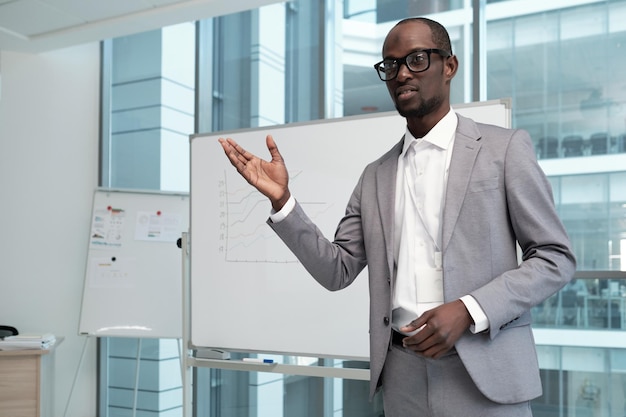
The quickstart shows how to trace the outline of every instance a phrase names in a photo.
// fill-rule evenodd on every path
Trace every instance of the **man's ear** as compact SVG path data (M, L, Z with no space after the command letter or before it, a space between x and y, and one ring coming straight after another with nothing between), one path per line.
M454 76L455 76L459 66L458 61L456 55L452 55L446 59L444 67L444 73L448 81L451 81Z

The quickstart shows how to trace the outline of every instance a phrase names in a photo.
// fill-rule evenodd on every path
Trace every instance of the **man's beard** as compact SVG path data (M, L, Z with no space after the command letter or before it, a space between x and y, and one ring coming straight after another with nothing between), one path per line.
M434 112L439 108L443 101L440 96L436 96L424 101L416 108L400 109L396 102L395 107L399 114L405 118L422 118Z

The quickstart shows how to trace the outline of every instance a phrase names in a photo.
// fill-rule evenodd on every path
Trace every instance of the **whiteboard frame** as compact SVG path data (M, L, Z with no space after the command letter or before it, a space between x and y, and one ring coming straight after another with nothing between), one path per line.
M242 133L255 134L262 138L265 134L279 131L284 128L295 128L342 122L357 121L361 119L372 119L390 117L395 117L404 120L394 111L366 115L352 116L334 119L327 119L276 126L271 126L191 135L190 140L190 153L193 154L194 141L201 139L217 139L217 137L236 136ZM451 106L456 112L471 118L478 122L498 125L507 128L511 128L511 99L500 99L473 103L458 104ZM190 349L212 348L223 349L235 352L268 353L297 356L305 356L322 358L327 357L342 359L370 360L362 355L330 355L326 353L295 350L258 349L257 350L235 345L229 346L205 346L205 344L194 344L193 327L190 327L187 343ZM487 120L475 117L473 111L492 107L504 113L495 116L497 120ZM219 367L220 361L191 358L191 362L196 366ZM191 197L190 210L193 211L194 169L192 161L190 179L192 184L190 193ZM190 323L193 322L193 293L191 293L189 302L186 306L189 310ZM193 256L190 263L190 286L193 287ZM194 214L190 212L190 234L194 231ZM245 369L250 369L250 363L240 364ZM191 254L193 252L193 236L191 236L192 246ZM401 135L397 135L396 141L400 139ZM226 159L222 153L219 157ZM357 278L366 281L363 277ZM229 165L229 169L234 169ZM314 282L313 278L309 278Z

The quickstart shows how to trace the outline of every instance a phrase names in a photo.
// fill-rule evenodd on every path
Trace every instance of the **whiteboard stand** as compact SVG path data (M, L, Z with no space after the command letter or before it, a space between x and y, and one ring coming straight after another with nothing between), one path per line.
M86 336L85 339L80 357L70 391L63 415L65 417L68 415L68 411L70 404L79 375L80 370L81 370L84 359L86 352L87 344L90 338L89 336Z
M136 358L135 381L133 395L134 396L133 401L133 412L132 416L134 417L136 416L138 396L138 390L140 371L141 358L142 338L137 338L138 341Z
M323 366L292 365L275 363L271 364L251 363L240 360L220 359L207 359L192 357L190 317L191 313L190 302L191 298L190 287L190 238L189 233L184 232L181 239L182 257L182 270L183 320L183 351L181 355L181 367L183 387L183 417L192 417L193 408L192 403L193 394L192 389L192 368L202 367L229 370L252 372L265 372L316 377L352 379L369 381L370 377L370 369L339 368Z
M190 262L189 241L189 232L183 232L181 237L182 261L182 304L183 308L182 315L183 320L182 327L183 336L182 343L182 351L180 355L181 361L181 367L183 391L183 417L192 417L192 387L191 383L192 373L190 361L189 362L190 353L188 341L190 340L190 271L189 266Z
M264 372L306 376L319 377L337 378L359 380L369 380L370 376L370 369L340 368L322 366L300 365L296 365L275 363L269 364L244 362L240 360L227 360L201 359L190 357L188 363L192 366L214 368L228 370L255 372Z

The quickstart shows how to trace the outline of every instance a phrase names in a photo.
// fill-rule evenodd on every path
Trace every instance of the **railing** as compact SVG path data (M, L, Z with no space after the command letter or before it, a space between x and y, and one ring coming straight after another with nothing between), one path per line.
M626 330L626 271L582 271L576 273L574 279L568 285L541 304L532 309L533 321L533 328L565 328Z

